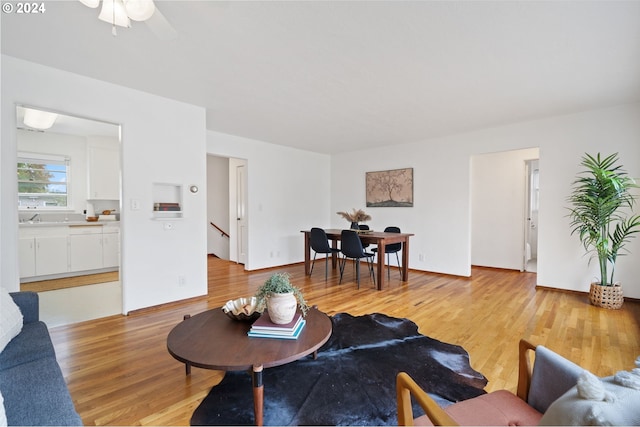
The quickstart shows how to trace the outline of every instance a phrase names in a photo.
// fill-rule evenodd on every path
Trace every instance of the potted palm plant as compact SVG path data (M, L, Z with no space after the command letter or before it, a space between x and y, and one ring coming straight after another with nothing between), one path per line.
M255 297L257 301L258 311L262 311L266 308L270 319L273 323L280 324L286 324L292 321L296 312L297 306L299 306L304 317L308 310L308 306L300 289L292 284L288 273L274 273L256 292Z
M572 192L569 198L570 204L571 234L577 234L585 250L592 255L591 259L597 257L600 271L599 281L590 285L590 302L596 306L619 309L623 302L622 286L614 281L616 262L619 255L625 255L622 251L627 243L640 229L640 215L626 215L624 211L630 212L636 201L636 197L631 193L632 189L638 187L633 179L629 177L619 164L618 152L603 158L599 152L595 157L585 153L580 164L585 168L574 181Z

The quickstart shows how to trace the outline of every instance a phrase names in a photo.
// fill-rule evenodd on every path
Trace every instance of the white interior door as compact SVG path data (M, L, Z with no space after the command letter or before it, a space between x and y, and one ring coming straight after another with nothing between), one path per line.
M246 216L247 212L246 207L246 168L243 164L236 167L236 198L237 242L237 263L246 264L246 251L248 239L247 234L247 221Z

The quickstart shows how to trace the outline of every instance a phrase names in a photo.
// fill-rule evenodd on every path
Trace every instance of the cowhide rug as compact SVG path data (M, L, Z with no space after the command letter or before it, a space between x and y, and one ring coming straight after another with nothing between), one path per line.
M460 346L444 343L418 333L417 325L407 319L392 318L383 314L374 314L355 317L345 313L339 313L332 317L333 331L329 341L320 349L316 361L310 357L282 366L266 369L263 375L264 385L264 425L397 425L395 380L397 372L406 371L425 390L443 403L468 399L485 393L483 389L487 382L485 377L470 367L468 353ZM251 377L247 372L228 372L219 385L214 386L195 411L191 419L191 425L249 425L254 423ZM420 411L416 405L416 414Z

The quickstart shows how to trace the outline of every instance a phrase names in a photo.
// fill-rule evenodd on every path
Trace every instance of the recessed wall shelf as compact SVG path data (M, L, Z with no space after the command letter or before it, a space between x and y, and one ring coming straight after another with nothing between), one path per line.
M152 193L153 195L152 218L161 220L166 219L171 220L183 218L183 187L181 184L161 183L152 183Z

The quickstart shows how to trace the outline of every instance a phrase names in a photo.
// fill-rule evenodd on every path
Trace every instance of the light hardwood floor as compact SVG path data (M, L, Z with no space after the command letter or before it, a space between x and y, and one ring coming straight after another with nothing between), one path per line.
M302 288L308 301L327 313L348 312L355 315L379 312L398 317L406 317L418 324L422 334L450 343L461 345L469 352L472 366L489 378L488 391L504 388L514 391L517 379L517 344L521 337L547 346L598 375L610 375L621 369L630 369L640 352L640 302L626 302L621 310L611 311L590 306L585 295L535 288L536 274L473 267L471 279L411 271L409 283L400 282L397 269L392 269L391 279L384 290L377 292L364 274L360 290L356 289L352 271L347 267L342 285L338 285L338 273L330 270L329 280L325 283L323 259L317 266L312 278L305 277L303 264L248 273L239 265L209 256L209 296L137 312L126 316L115 316L52 329L51 334L61 366L77 409L86 425L188 425L191 414L213 385L221 380L222 373L194 368L190 377L184 375L184 366L170 356L166 349L166 335L184 316L221 306L230 299L250 295L274 271L288 271L295 284Z

